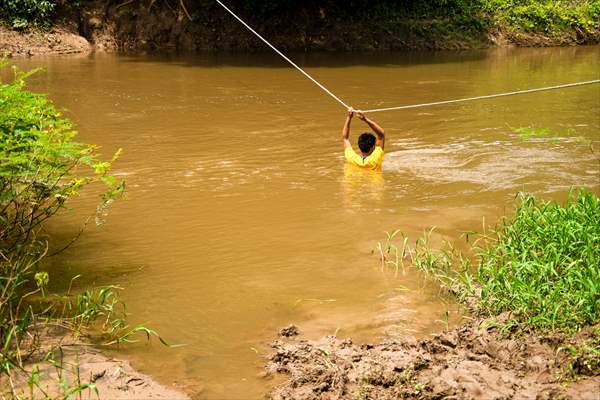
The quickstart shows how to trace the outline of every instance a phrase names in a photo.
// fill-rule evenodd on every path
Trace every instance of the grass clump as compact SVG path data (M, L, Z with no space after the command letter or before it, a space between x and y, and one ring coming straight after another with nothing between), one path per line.
M600 317L600 199L588 191L572 192L564 206L555 203L536 200L533 196L524 196L513 218L505 220L500 228L495 233L495 238L486 242L479 250L479 261L475 279L481 287L480 308L494 315L506 311L512 311L529 325L545 329L565 328L572 331L596 322Z
M497 229L480 235L471 246L472 256L468 257L446 243L443 249L433 249L429 244L430 230L411 247L403 243L402 256L406 250L411 259L411 264L438 282L479 314L490 317L509 311L520 325L543 330L574 332L585 326L592 325L600 320L600 199L592 192L583 189L571 192L565 204L561 205L553 201L542 201L531 195L522 195L514 216L505 218ZM395 246L386 245L386 251L379 252L386 263L395 265L399 263Z

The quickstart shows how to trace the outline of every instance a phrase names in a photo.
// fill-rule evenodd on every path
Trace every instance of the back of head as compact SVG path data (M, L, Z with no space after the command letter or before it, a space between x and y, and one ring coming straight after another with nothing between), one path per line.
M372 149L374 146L376 142L376 140L375 136L371 133L366 132L368 133L363 133L359 136L358 141L358 145L360 150L364 153L369 153Z

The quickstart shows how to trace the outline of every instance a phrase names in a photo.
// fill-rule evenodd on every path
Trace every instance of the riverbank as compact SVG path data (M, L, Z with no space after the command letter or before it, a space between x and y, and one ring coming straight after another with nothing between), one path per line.
M49 30L34 29L25 31L17 31L5 26L0 25L0 55L7 57L25 57L54 55L87 54L93 52L114 52L121 51L144 52L181 51L185 52L204 51L239 51L238 44L229 44L208 42L198 45L188 46L180 43L166 42L155 42L144 37L142 33L124 38L113 34L113 26L95 32L89 37L81 36L77 30L70 27L56 27ZM340 43L335 39L326 39L310 45L310 50L321 51L337 51L340 47L347 51L385 51L408 50L462 50L498 47L540 47L573 46L599 43L598 37L591 40L580 40L575 34L556 37L550 37L545 35L503 31L496 32L476 39L464 37L438 38L431 41L416 37L401 40L392 37L361 44ZM258 44L250 44L251 38L246 38L241 46L241 51L261 51ZM291 47L287 50L295 50L297 46L287 46L283 44L281 48ZM182 36L176 40L185 40Z
M480 236L476 241L474 268L469 257L452 248L432 249L427 235L408 248L412 265L462 302L476 318L456 328L423 340L407 339L389 340L379 344L354 345L351 339L340 340L332 336L316 341L295 340L296 329L287 329L280 332L281 339L273 344L274 351L267 366L268 372L288 374L289 380L270 394L272 399L375 399L379 400L403 398L436 399L557 399L598 400L600 392L600 315L597 286L600 236L596 222L600 214L600 199L594 194L583 190L571 193L566 205L540 201L531 196L522 198L514 216L505 220L500 227ZM392 242L394 233L381 248L382 262L396 264L406 253L406 241L401 252Z
M540 4L517 7L496 7L482 0L477 6L452 5L448 8L421 5L405 6L383 3L372 7L353 10L331 4L326 6L278 4L263 7L249 3L244 6L231 6L252 26L276 46L285 51L386 51L409 50L459 50L511 46L568 46L600 43L600 24L597 20L595 5L584 6L585 2L572 2L561 6ZM254 52L267 50L266 46L216 3L188 4L181 2L173 6L166 2L126 2L118 4L103 0L95 0L77 6L57 5L52 30L37 28L35 22L12 31L10 21L0 28L0 51L12 55L37 55L97 51L162 52L232 51Z
M115 400L140 399L188 400L189 398L175 382L169 387L159 383L149 376L133 369L128 361L109 357L99 349L73 336L71 331L58 327L50 329L46 328L39 338L39 346L30 346L35 351L29 355L23 366L25 372L15 371L11 376L12 383L8 381L7 375L0 375L0 385L3 389L0 396L5 395L4 390L14 387L14 394L30 399L43 398L61 398L69 392L81 399L107 399ZM52 354L51 362L48 361L48 354Z
M85 54L93 51L92 45L83 37L78 34L74 29L67 27L57 27L47 31L41 30L35 30L24 32L14 30L5 26L0 25L0 57L31 56L56 55L79 54Z
M591 326L572 336L561 334L542 334L529 331L517 332L505 328L512 317L508 312L494 319L480 319L466 323L457 328L439 334L430 339L410 339L388 340L378 344L354 344L351 339L328 337L317 340L306 340L299 337L282 335L272 344L273 350L266 368L270 375L282 374L288 379L268 396L274 400L311 399L375 399L380 400L404 398L433 399L549 399L566 398L574 400L597 400L600 392L600 365L587 358L579 349L597 347L600 343L600 325Z

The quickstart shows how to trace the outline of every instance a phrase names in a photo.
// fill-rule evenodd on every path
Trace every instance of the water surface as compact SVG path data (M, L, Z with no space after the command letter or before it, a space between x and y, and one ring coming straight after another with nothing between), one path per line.
M132 323L145 322L172 343L186 343L184 348L167 349L156 343L134 345L116 354L129 357L135 366L168 384L175 381L199 398L216 399L260 398L270 383L258 378L269 343L280 327L293 322L309 337L335 333L362 341L407 335L424 336L444 328L444 315L449 309L451 324L460 321L460 310L414 272L396 275L392 270L381 271L378 257L371 252L388 231L399 229L414 239L435 225L434 242L444 237L461 243L462 232L480 229L483 221L492 224L513 207L517 191L528 191L547 198L564 199L571 185L600 190L600 85L476 102L372 115L388 133L382 173L365 173L343 166L340 133L346 111L301 75L271 54L182 57L120 56L109 55L21 60L22 67L45 66L48 71L32 79L31 87L47 93L77 123L82 141L98 144L108 157L121 146L125 152L114 168L117 175L128 180L128 200L114 204L103 226L89 228L76 244L50 262L56 286L81 272L80 285L121 284ZM358 108L382 107L467 97L599 78L600 47L560 49L520 49L451 53L330 54L292 55L305 69L347 102ZM89 194L50 228L58 247L78 231L83 217L93 211L95 199ZM523 140L513 129L521 127L548 128L554 136ZM352 140L365 128L357 119L352 125Z

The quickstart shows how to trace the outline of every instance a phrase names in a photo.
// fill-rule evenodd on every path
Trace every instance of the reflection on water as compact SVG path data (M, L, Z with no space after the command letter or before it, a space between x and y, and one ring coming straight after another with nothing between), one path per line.
M344 165L343 186L344 200L343 205L346 210L358 210L377 206L377 202L383 201L384 196L385 182L382 170L370 170L347 163Z
M119 284L126 288L123 294L134 322L145 322L172 342L188 344L176 350L140 343L118 352L131 358L135 366L169 384L175 381L209 399L260 398L268 383L257 377L270 341L279 327L295 322L309 338L325 334L352 335L357 341L371 341L385 336L426 335L441 328L447 309L453 324L461 318L458 309L413 271L383 270L374 249L387 232L398 228L414 239L435 225L434 243L444 238L460 241L461 232L480 229L483 218L492 223L511 209L516 192L523 190L562 200L572 184L600 191L600 85L425 109L375 114L374 118L386 128L386 155L382 172L358 171L344 165L339 134L346 112L298 73L270 54L181 57L136 57L101 55L81 57L20 60L22 67L45 65L47 72L32 79L31 87L47 92L78 123L81 140L101 145L106 155L123 146L124 152L115 172L128 180L128 200L113 205L105 225L88 230L73 248L50 260L55 288L80 272L85 278L80 284ZM527 49L449 53L313 54L293 57L345 101L359 108L395 106L480 95L598 78L600 47L557 49ZM84 197L50 229L58 246L78 231L82 217L94 210L94 196ZM511 129L525 126L543 127L557 133L573 128L577 132L569 137L522 139Z

